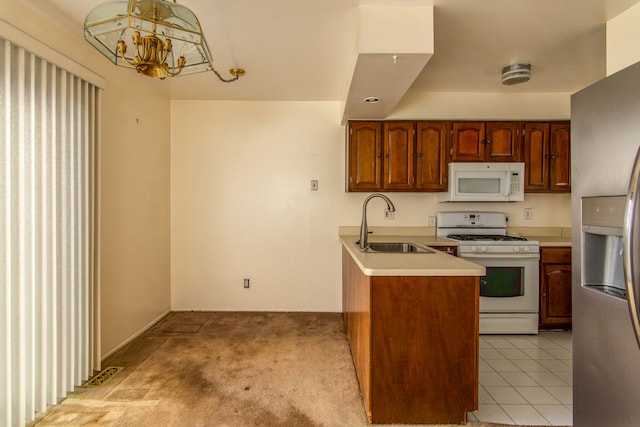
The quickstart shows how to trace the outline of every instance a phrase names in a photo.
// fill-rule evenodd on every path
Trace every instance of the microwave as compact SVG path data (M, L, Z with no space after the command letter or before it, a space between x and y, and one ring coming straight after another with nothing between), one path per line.
M438 200L442 202L512 202L524 200L524 163L486 163L472 162L458 163L454 162L449 164L448 192L438 194Z

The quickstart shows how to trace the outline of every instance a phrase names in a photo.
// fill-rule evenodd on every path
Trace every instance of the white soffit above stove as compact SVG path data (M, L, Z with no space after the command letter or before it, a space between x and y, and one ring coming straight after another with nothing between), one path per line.
M356 48L353 57L355 64L352 72L347 74L351 76L343 113L343 123L350 119L384 119L390 114L423 69L433 54L434 48L433 25L433 7L401 7L359 6L358 11L357 36ZM376 98L376 102L366 102L372 98Z

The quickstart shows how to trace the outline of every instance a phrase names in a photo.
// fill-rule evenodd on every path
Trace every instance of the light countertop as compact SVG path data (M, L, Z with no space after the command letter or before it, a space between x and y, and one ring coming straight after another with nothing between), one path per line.
M459 246L457 241L435 236L436 231L434 227L370 227L370 231L374 230L370 238L385 238L389 236L400 237L413 241L429 245L450 246ZM511 227L507 229L507 233L511 235L521 236L531 240L538 241L541 247L572 247L571 229L558 227ZM339 236L351 235L356 236L359 234L359 227L353 226L343 226L339 228Z
M366 276L482 276L486 274L484 267L436 250L432 253L412 253L406 254L361 252L354 243L359 239L359 227L345 226L339 228L339 234L343 245ZM435 227L371 227L369 231L374 230L369 237L369 242L399 242L416 243L427 246L458 246L458 242L450 239L435 236ZM571 230L557 227L545 228L522 228L509 228L507 233L525 237L530 240L537 240L541 247L571 247Z
M359 237L351 235L341 235L340 238L344 247L349 253L364 274L368 276L482 276L486 274L484 267L434 249L433 253L379 253L361 252L355 244ZM373 236L369 237L369 242L398 242L417 243L428 246L432 244L449 244L450 240L429 236L386 235L384 236Z
M540 248L549 247L571 247L572 243L571 238L564 237L558 236L528 236L524 235L523 237L525 237L530 240L535 240L539 241Z

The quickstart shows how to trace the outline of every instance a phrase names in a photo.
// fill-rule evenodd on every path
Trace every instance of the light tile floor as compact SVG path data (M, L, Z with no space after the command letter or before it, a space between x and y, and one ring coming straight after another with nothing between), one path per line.
M535 335L480 335L479 384L479 411L468 414L469 421L491 422L518 425L572 426L572 332L558 331L545 331Z

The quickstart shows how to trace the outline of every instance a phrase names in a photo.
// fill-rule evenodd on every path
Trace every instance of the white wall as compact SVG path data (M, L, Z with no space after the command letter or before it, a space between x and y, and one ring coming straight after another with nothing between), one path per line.
M345 156L345 128L339 125L341 104L334 102L215 102L172 101L171 106L171 281L173 310L244 310L341 311L341 264L338 226L360 224L362 202L369 193L344 193ZM384 202L374 199L369 205L369 224L373 226L426 226L428 216L443 210L481 209L505 211L511 216L511 226L551 226L570 227L570 197L566 195L527 195L525 203L455 205L437 203L435 194L415 193L411 194L389 193L397 209L395 221L383 220ZM533 220L525 221L522 216L523 207L533 207ZM309 188L311 179L319 179L319 191L313 193ZM470 117L486 117L491 107L486 107ZM251 289L243 289L244 277L251 278ZM443 107L442 114L453 114L451 109ZM540 117L555 118L551 113Z
M640 60L640 49L638 49L640 42L640 2L609 21L606 27L607 34L606 43L606 70L608 76Z
M343 128L338 125L340 106L338 102L189 102L173 101L171 115L172 267L172 309L259 310L283 310L338 311L341 295L334 290L341 277L337 267L340 255L337 245L337 225L348 217L343 210L350 205L349 198L343 191ZM309 191L311 178L319 180L319 192ZM251 289L243 289L244 277L251 279Z
M410 118L439 120L444 119L475 120L544 120L559 119L568 120L570 116L570 93L536 93L518 92L512 93L454 92L442 92L420 93L413 92L404 97L388 119L406 119Z
M108 79L102 105L103 115L100 172L101 192L100 262L102 354L106 355L116 349L134 335L144 330L170 309L170 182L169 103L168 96L161 90L140 84L140 79L149 79L128 69L117 68L108 64L112 69L112 78ZM116 71L121 77L115 79Z

